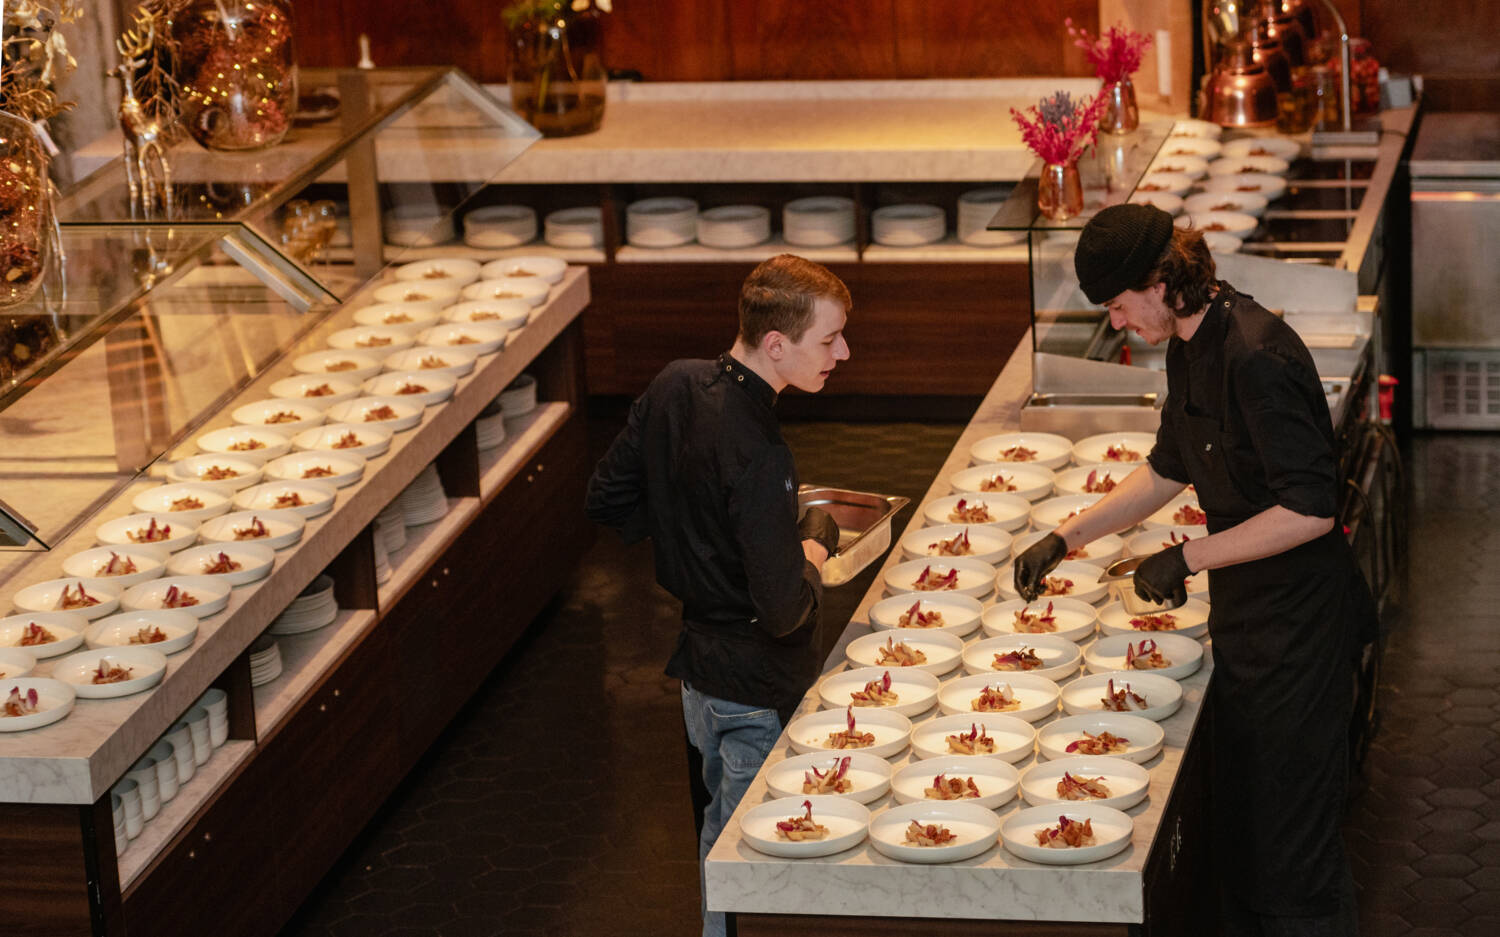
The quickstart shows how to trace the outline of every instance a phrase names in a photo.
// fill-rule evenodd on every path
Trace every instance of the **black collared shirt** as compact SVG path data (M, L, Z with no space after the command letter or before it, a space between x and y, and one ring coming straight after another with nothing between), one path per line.
M780 710L784 721L818 673L817 610L822 594L818 572L804 557L798 534L797 472L774 412L775 390L726 353L715 360L679 360L664 369L632 407L627 424L594 471L587 491L587 513L593 521L618 530L628 543L648 536L653 540L657 581L683 602L684 630L666 671L711 696Z

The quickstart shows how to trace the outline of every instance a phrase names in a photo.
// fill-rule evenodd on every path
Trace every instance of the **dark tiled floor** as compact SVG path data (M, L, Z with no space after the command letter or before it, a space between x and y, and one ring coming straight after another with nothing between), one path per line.
M564 594L490 680L288 926L286 935L651 935L688 937L699 930L695 847L685 779L677 686L660 673L676 633L677 606L654 586L649 547L623 548L613 536L601 536ZM1345 829L1361 899L1364 937L1500 935L1500 579L1488 571L1500 541L1500 439L1486 436L1439 436L1416 439L1411 457L1411 598L1392 618L1381 688L1381 724ZM960 426L806 423L785 427L805 480L921 497L956 438ZM828 596L828 620L844 623L871 581L871 572ZM594 753L576 752L556 744L557 731L582 725L597 733ZM596 424L597 446L607 444L610 422Z

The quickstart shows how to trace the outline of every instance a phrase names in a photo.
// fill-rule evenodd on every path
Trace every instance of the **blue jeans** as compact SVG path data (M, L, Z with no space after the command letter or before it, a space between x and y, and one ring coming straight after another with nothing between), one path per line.
M684 682L682 686L683 711L689 743L700 752L703 760L702 779L711 797L704 815L699 847L701 902L703 914L703 937L724 937L726 925L724 912L708 912L703 884L704 861L710 849L727 824L737 805L779 737L782 727L776 711L723 700L700 693Z

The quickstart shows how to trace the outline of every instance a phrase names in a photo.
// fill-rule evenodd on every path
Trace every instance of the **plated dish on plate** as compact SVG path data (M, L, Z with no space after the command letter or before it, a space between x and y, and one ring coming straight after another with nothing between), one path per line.
M232 587L223 577L193 575L189 576L173 575L143 583L127 590L121 599L122 607L130 611L165 609L180 609L201 619L217 613L227 605Z
M474 350L450 346L442 347L420 345L391 354L382 361L384 370L443 374L455 378L466 375L472 371L478 355Z
M423 346L440 347L451 346L472 351L478 355L490 354L499 350L505 343L509 330L496 323L486 322L446 323L425 330L417 337Z
M249 540L209 544L187 549L176 554L169 560L167 571L174 576L198 576L219 578L233 587L256 581L268 575L274 562L275 554L271 547Z
M949 672L959 665L963 649L963 641L955 635L939 630L908 629L904 630L889 629L872 632L850 641L845 650L845 655L852 667L912 667L939 676Z
M380 358L370 353L346 350L316 352L300 356L293 361L293 367L298 373L309 374L333 374L350 381L356 382L361 381L379 372L381 368Z
M950 486L956 494L968 494L982 497L992 494L1012 494L1030 501L1035 501L1051 492L1055 476L1052 469L1033 463L1019 463L997 464L992 463L973 466L954 473L950 478Z
M253 541L275 550L283 549L296 543L301 538L305 525L305 518L291 511L266 510L262 511L239 511L218 517L206 523L199 533L206 544Z
M1181 634L1157 632L1152 634L1124 634L1102 637L1088 649L1085 658L1091 672L1120 671L1145 671L1180 680L1194 673L1202 666L1204 648L1196 639Z
M22 677L0 681L0 731L9 732L39 728L61 720L72 710L76 696L72 687L62 681L48 678Z
M908 593L896 595L877 602L871 607L869 614L872 627L877 630L897 629L923 632L942 631L961 638L971 633L980 626L982 607L979 601L972 597L954 592L932 592L919 595Z
M398 281L423 284L440 283L459 287L478 280L481 275L481 265L473 260L462 258L434 258L401 265L394 270L395 277Z
M69 612L90 620L109 614L119 606L121 589L92 580L86 583L76 577L39 582L25 587L12 594L12 603L18 613Z
M371 396L403 398L429 406L445 401L453 395L456 385L456 378L432 371L407 371L403 372L388 372L366 380L362 386L363 392Z
M1155 443L1155 434L1136 432L1113 432L1091 436L1078 441L1072 448L1072 457L1078 465L1095 465L1104 464L1121 466L1121 477L1129 472L1122 467L1144 462Z
M1090 604L1073 599L1063 598L1044 599L1030 603L1016 598L995 604L983 612L981 620L985 633L990 636L1013 635L1050 635L1076 642L1085 640L1096 632L1097 610Z
M414 334L438 321L441 314L439 309L430 305L407 303L379 303L356 310L354 314L354 321L359 326L376 326L401 329L410 334Z
M980 496L954 495L935 499L923 506L923 515L928 525L937 526L956 525L979 526L992 525L1003 531L1013 530L1026 524L1031 508L1031 502L1014 494L993 493Z
M31 612L0 618L0 647L19 648L38 660L53 657L75 649L81 642L89 620L75 612Z
M1035 464L1052 470L1067 462L1073 443L1065 437L1053 434L1019 432L1002 434L984 438L973 444L970 451L971 459L975 464L1000 463L1018 463Z
M902 554L913 559L928 557L970 557L992 565L1008 557L1011 545L1011 534L990 525L951 524L921 528L909 531L901 538Z
M556 284L562 280L567 268L566 262L558 258L538 255L519 255L486 263L481 270L481 277L485 279L533 277L548 284Z
M265 469L267 480L296 481L315 481L338 488L353 484L362 477L366 463L364 458L349 450L305 450L286 455L267 463ZM354 439L359 442L359 436L355 432Z
M1033 754L1037 730L1028 722L1012 715L961 713L954 713L924 720L913 727L911 741L914 757L925 759L947 756L976 757L993 757L1012 764Z
M289 399L302 401L325 410L334 404L358 396L359 388L357 383L341 377L330 375L298 375L273 382L269 389L272 396L278 399Z
M852 706L855 710L882 709L913 717L931 708L937 696L940 681L932 674L920 669L897 667L866 667L828 674L819 684L819 698L823 708L839 710Z
M944 756L912 762L892 774L890 785L897 804L917 803L927 801L962 801L993 810L1009 802L1015 795L1019 785L1019 772L1009 763L999 758L954 756Z
M1118 534L1107 534L1083 546L1070 551L1065 556L1065 560L1079 560L1102 567L1106 567L1121 556L1125 547L1125 541ZM1011 554L1016 557L1051 532L1050 530L1040 530L1018 536L1011 544Z
M1100 713L1064 716L1042 727L1037 734L1038 748L1044 757L1055 760L1079 755L1118 757L1139 763L1148 761L1160 752L1164 743L1164 730L1157 722L1131 714L1100 712Z
M522 300L534 306L540 306L546 302L551 290L550 284L536 277L526 276L507 276L479 281L468 285L462 291L462 298L466 300Z
M402 432L415 426L422 421L423 407L398 397L380 397L366 396L343 402L331 408L328 415L330 422L358 424L377 424L396 432Z
M149 689L161 682L167 666L166 657L158 651L144 646L91 649L76 653L58 661L52 668L52 677L70 685L77 697L93 699L113 698L130 695Z
M377 423L344 423L340 422L316 427L298 434L293 438L293 443L299 451L325 450L360 457L366 460L382 454L388 450L393 434L392 430Z
M1139 764L1126 759L1096 756L1071 756L1067 758L1038 762L1021 773L1020 788L1022 796L1033 805L1064 803L1093 803L1125 810L1144 800L1149 789L1149 771Z
M206 453L189 457L173 463L167 472L170 481L200 484L220 491L231 492L258 482L262 473L261 462L222 453Z
M979 598L989 594L994 586L994 566L968 557L935 557L906 561L885 570L884 579L886 591L893 594L955 594ZM905 626L925 627L923 623L912 617Z
M812 753L792 756L765 769L767 784L772 794L778 797L798 797L816 794L849 797L861 803L868 803L882 796L889 789L892 770L890 763L883 758L856 751L847 753Z
M1108 584L1099 581L1103 569L1091 563L1073 560L1064 560L1043 577L1041 600L1061 598L1070 598L1084 602L1091 603L1103 598L1108 589ZM1007 599L1020 598L1015 589L1013 567L1008 564L996 573L996 583L1000 595Z
M885 709L856 709L851 708L822 710L795 717L787 727L787 735L794 750L799 753L861 750L878 757L890 757L906 747L911 733L911 721L904 715Z
M232 411L231 418L238 424L250 426L261 426L273 429L288 437L325 421L324 410L302 400L270 399L241 405Z
M993 810L970 802L958 801L934 802L926 800L894 807L872 817L869 830L872 845L882 854L899 861L919 863L940 863L972 858L997 845L1000 822Z
M1100 630L1106 635L1130 636L1135 638L1156 637L1166 634L1184 636L1189 639L1200 637L1207 632L1210 607L1207 603L1190 597L1187 602L1179 608L1150 613L1138 614L1126 611L1120 602L1112 602L1099 610Z
M970 643L964 648L963 659L966 672L972 674L984 674L1031 673L1055 681L1071 676L1079 668L1082 655L1079 646L1070 639L1050 634L1012 634L992 637Z
M853 798L829 796L794 796L774 800L754 806L743 814L740 821L741 836L752 848L769 855L788 858L804 858L831 855L851 848L865 840L870 822L870 810Z
M1117 809L1097 804L1050 804L1024 809L1007 818L1001 826L1001 837L1006 850L1021 859L1048 865L1074 865L1100 861L1120 853L1130 845L1134 822L1130 816Z
M1057 496L1040 500L1031 507L1030 518L1032 527L1041 531L1048 531L1059 526L1067 519L1082 512L1095 503L1104 496L1092 494L1077 494L1079 495Z
M1076 679L1063 689L1061 697L1064 710L1070 715L1096 714L1102 712L1126 713L1157 721L1167 718L1181 706L1183 690L1176 680L1144 672L1113 671L1087 675Z
M172 522L180 521L196 526L211 517L227 512L231 502L232 493L193 483L181 483L164 485L142 491L131 500L137 512L165 515Z
M91 624L84 635L88 648L126 647L145 646L167 656L189 647L194 641L198 628L198 619L185 611L162 609L163 610L121 612L101 619Z
M971 714L975 715L1006 714L1034 723L1056 712L1060 691L1055 681L1025 673L992 673L976 674L947 681L939 690L938 701L944 714Z
M329 510L334 502L336 491L332 486L315 481L271 481L235 493L234 506L242 511L283 510L295 512L305 518L316 517Z
M195 440L198 450L207 453L219 453L259 464L290 451L290 443L287 435L265 427L243 426L237 425L204 433Z

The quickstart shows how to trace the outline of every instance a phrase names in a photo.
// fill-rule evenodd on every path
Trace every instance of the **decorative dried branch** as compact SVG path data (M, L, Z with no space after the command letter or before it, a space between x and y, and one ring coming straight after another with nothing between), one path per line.
M135 92L145 118L156 123L163 129L164 143L169 145L181 138L184 131L180 123L181 89L174 75L176 49L172 34L172 19L182 4L179 0L149 0L136 9L132 17L134 26L122 34L117 46L123 57L139 61L134 78Z

